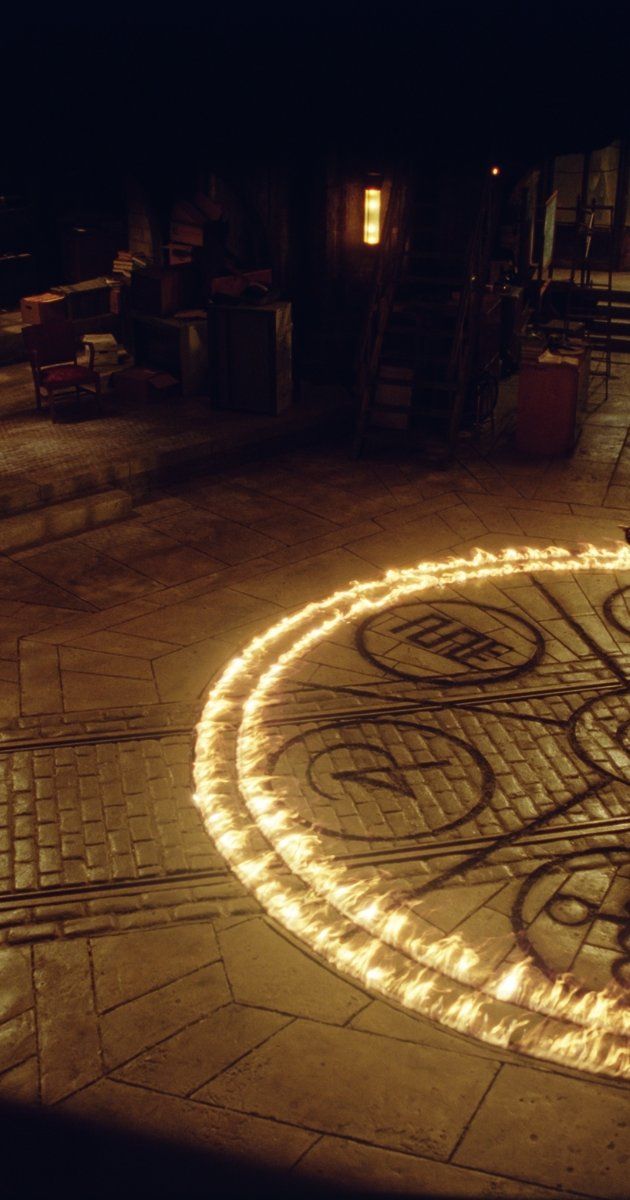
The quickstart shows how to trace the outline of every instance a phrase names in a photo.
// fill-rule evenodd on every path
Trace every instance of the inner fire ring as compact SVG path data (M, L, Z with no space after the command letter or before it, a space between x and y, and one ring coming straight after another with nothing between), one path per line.
M445 727L456 712L477 712L487 699L478 686L482 677L495 689L491 720L504 716L515 698L504 691L523 661L550 693L550 654L519 618L500 622L495 601L485 605L479 589L518 588L592 571L595 582L630 570L630 548L588 548L574 554L562 548L507 550L392 571L372 583L359 583L286 617L254 640L227 665L210 692L198 728L195 765L196 801L211 837L238 877L255 894L265 911L331 965L395 1004L491 1044L603 1074L630 1078L630 1012L623 968L604 986L594 987L565 971L549 970L536 939L523 936L522 923L540 891L543 919L571 921L580 929L592 911L576 892L585 873L577 852L569 864L555 866L552 838L565 836L564 813L580 814L598 788L617 788L613 802L623 805L620 782L598 755L580 758L586 787L550 806L538 782L531 788L542 808L530 818L494 801L501 793L487 785L483 739L475 751L478 796L463 815L442 822L429 809L439 803L449 816L448 784L461 791L466 784L466 741ZM512 856L517 864L524 844L543 843L550 867L524 897L513 937L488 931L474 937L474 920L451 932L444 920L446 899L464 870L456 856L466 848L466 870L480 870L489 892ZM603 648L567 613L579 668L574 689L608 691L616 696L616 722L626 666L630 672L630 635L617 655ZM590 832L588 869L623 874L627 857L622 814L600 834ZM391 813L391 829L345 827L334 803L361 806L367 795L383 800L369 811ZM522 676L512 682L522 706L509 716L519 722L557 724L559 738L570 748L570 722L521 711L527 685ZM370 640L369 668L382 674L361 679L350 660L359 627ZM331 643L342 672L319 683L315 667ZM442 853L451 857L437 884L425 866ZM341 736L326 744L317 723L330 729L332 708ZM565 669L557 703L560 708L573 687ZM471 617L462 622L458 608L470 591ZM400 714L406 742L399 745L392 714ZM309 735L314 747L309 770L300 770L299 755L310 754ZM324 794L329 820L318 819L318 791ZM443 851L435 839L447 832L452 841ZM450 710L440 710L440 692L448 693ZM495 836L493 823L502 818L507 830ZM343 662L350 662L348 683L343 683ZM388 720L378 719L385 696ZM605 916L614 932L616 915ZM294 774L289 753L298 756ZM598 859L597 836L604 838Z

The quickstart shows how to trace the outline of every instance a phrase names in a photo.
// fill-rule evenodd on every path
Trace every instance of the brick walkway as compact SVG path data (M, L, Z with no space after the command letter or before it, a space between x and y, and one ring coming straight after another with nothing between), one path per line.
M282 614L357 579L374 579L382 569L486 546L606 543L630 520L630 452L626 446L630 375L619 367L608 404L594 410L572 460L524 464L508 449L465 444L454 467L439 473L402 459L348 460L346 453L304 450L157 493L118 525L0 558L0 976L0 1096L35 1100L290 1169L297 1174L390 1190L478 1196L626 1196L625 1150L617 1133L630 1119L628 1087L490 1048L396 1009L330 971L269 921L218 856L190 799L193 729L211 679L235 652ZM566 879L551 913L543 874L531 882L528 915L536 951L561 970L578 960L585 979L611 972L627 880L624 863L606 857L613 831L618 851L627 812L626 748L607 741L611 722L624 723L620 691L607 694L609 668L576 633L567 614L625 671L628 659L626 598L620 593L604 615L605 592L594 577L591 594L553 584L563 615L531 584L477 596L465 626L500 674L526 661L536 680L518 693L519 733L506 723L510 697L491 709L444 707L431 735L395 721L386 706L425 687L432 702L444 689L427 681L427 638L445 638L450 672L462 670L462 633L453 628L455 610L413 609L365 627L361 652L354 637L315 648L290 681L272 748L280 766L300 781L317 754L319 766L301 792L304 817L346 835L345 850L357 854L359 832L382 854L412 834L418 880L436 863L417 851L475 808L485 770L465 747L472 743L494 771L494 797L461 828L473 840L501 837L614 765L614 778L568 817L554 850L565 855ZM514 847L511 857L474 867L470 882L486 920L503 927L533 854ZM345 739L348 762L329 761L331 746L305 717L314 710L329 728L339 712L339 688L366 690L381 680L379 714L364 715L365 697L344 691L345 711L361 721ZM544 719L562 723L593 695L575 737L589 747L590 764L563 743L560 752ZM479 604L498 604L545 632L546 657L531 663L537 638L516 619L483 629ZM601 908L582 948L574 903ZM440 918L451 928L475 915L464 902L456 915L454 888ZM600 852L591 895L580 853ZM430 793L422 793L418 764L433 775ZM412 649L398 626L415 620ZM578 821L591 823L586 840L572 837ZM368 763L355 748L377 740ZM542 770L549 785L545 796L535 785ZM612 889L605 905L600 894L604 876Z

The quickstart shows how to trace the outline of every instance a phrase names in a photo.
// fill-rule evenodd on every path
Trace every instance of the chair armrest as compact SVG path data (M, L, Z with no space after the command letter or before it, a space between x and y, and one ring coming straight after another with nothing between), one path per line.
M90 370L93 370L94 366L95 348L92 342L87 343L88 355L88 366Z

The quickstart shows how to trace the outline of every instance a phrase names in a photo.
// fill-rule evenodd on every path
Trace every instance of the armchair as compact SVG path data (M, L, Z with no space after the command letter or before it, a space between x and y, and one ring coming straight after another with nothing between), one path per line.
M90 345L88 365L77 364L77 343L74 328L70 321L60 319L24 327L22 332L33 375L37 409L42 410L42 400L46 400L50 407L52 419L55 420L55 400L73 390L77 397L87 393L94 397L98 408L101 391L100 377L94 369L94 347Z

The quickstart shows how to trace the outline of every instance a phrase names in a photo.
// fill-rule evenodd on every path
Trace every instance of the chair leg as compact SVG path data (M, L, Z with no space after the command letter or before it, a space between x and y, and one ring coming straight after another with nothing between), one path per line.
M99 375L96 380L95 391L95 407L96 413L100 415L101 409L101 379Z

